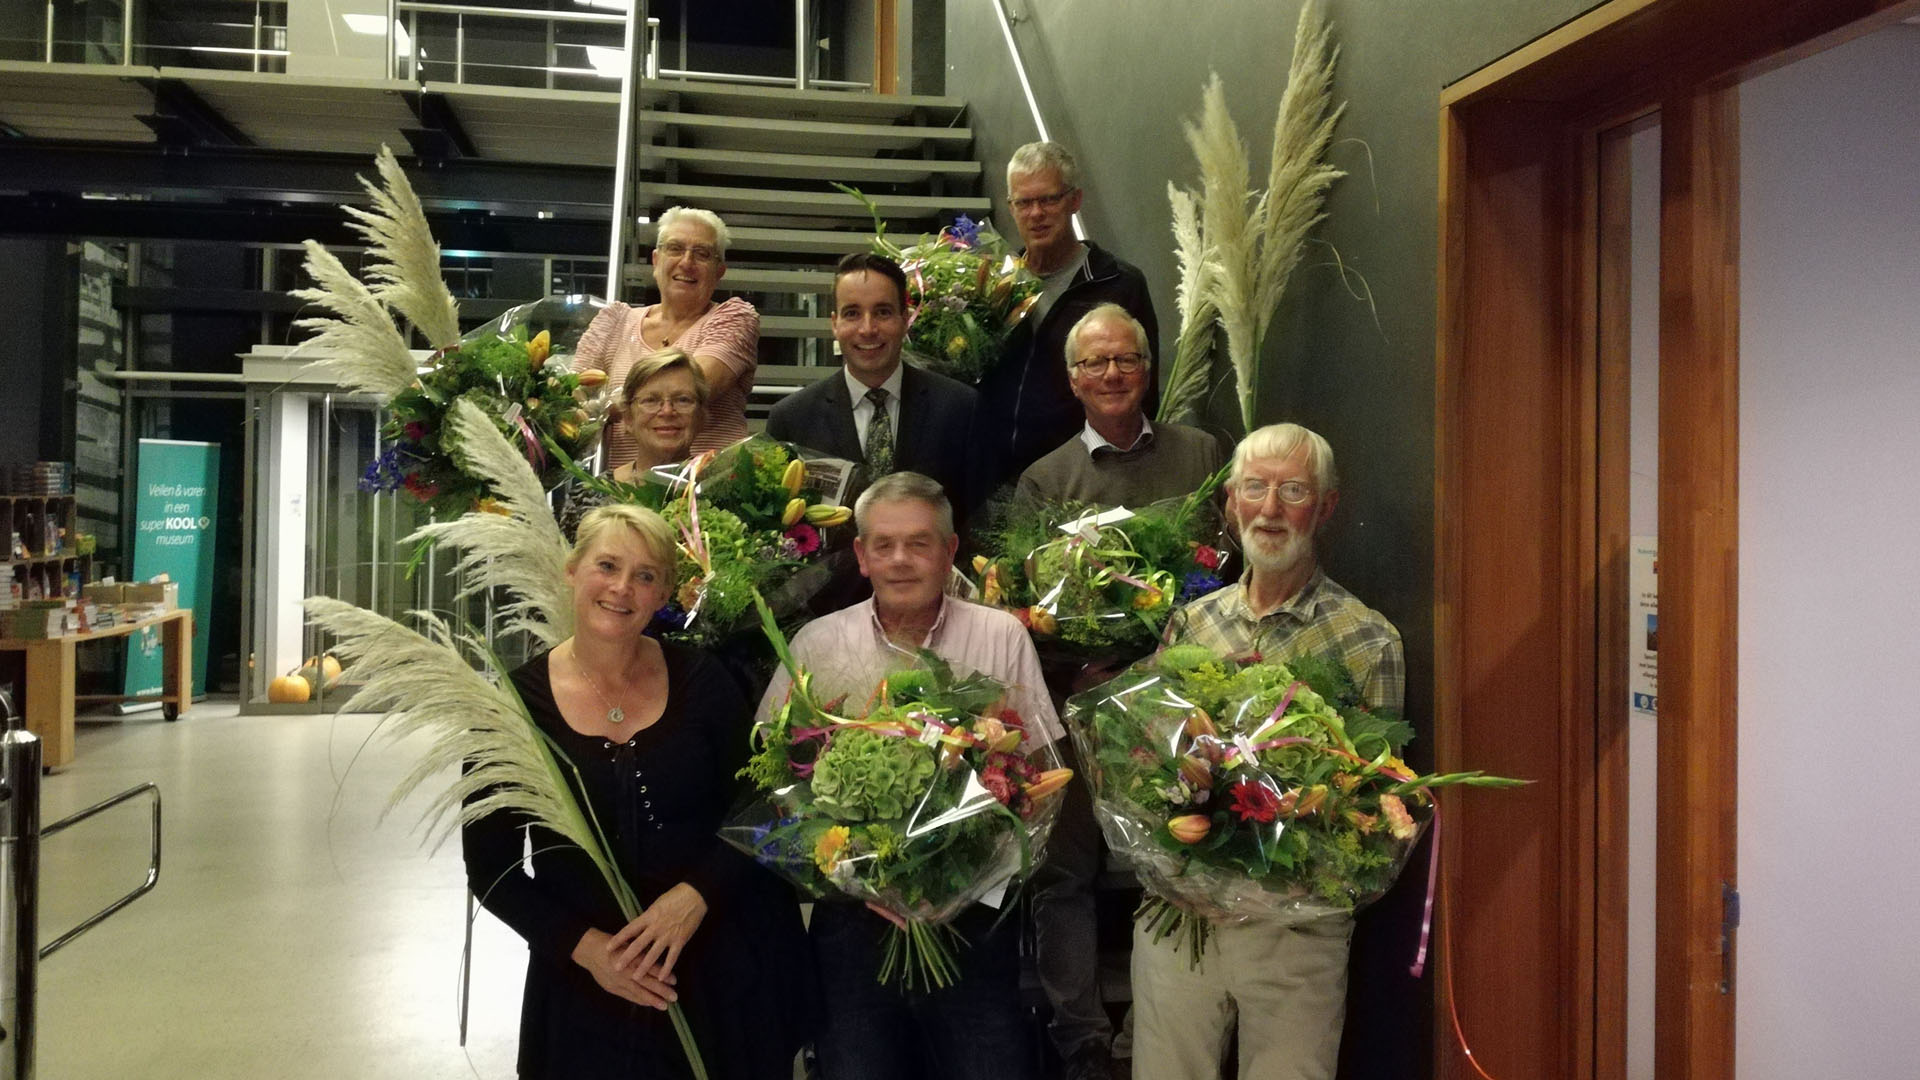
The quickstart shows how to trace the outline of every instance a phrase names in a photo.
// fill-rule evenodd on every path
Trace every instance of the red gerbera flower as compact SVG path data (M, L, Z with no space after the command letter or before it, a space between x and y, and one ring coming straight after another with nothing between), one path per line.
M793 541L796 554L801 557L809 556L818 551L821 545L821 539L818 530L812 525L803 521L797 523L786 531L784 535Z
M1234 784L1232 788L1233 801L1230 809L1243 820L1265 823L1273 821L1279 813L1279 798L1270 788L1256 782L1244 780Z

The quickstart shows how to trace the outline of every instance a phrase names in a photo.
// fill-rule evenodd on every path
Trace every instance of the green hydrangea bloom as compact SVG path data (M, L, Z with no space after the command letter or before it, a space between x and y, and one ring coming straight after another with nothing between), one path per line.
M829 746L819 756L810 782L816 805L841 821L885 820L903 818L938 769L933 749L914 740L877 733L862 727L848 727L835 733ZM879 712L869 720L885 719Z

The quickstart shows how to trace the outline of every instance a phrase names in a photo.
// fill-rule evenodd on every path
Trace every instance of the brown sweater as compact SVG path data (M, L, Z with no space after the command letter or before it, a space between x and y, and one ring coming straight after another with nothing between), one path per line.
M1020 475L1015 498L1021 503L1073 501L1108 507L1119 506L1135 507L1192 493L1226 461L1221 444L1212 434L1196 428L1171 423L1154 425L1152 438L1126 452L1105 448L1091 456L1079 433L1034 463Z

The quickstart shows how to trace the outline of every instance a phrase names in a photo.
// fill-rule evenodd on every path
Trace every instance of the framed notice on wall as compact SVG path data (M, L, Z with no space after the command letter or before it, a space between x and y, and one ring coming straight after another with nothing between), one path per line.
M1629 575L1629 625L1628 642L1630 707L1635 714L1657 716L1658 650L1658 572L1657 537L1636 536L1631 539Z
M195 698L205 694L211 607L220 448L219 444L142 438L138 444L138 474L131 557L130 579L142 583L162 574L177 585L179 606L193 610L193 691ZM156 695L161 692L163 676L162 653L157 632L148 631L129 638L124 692L129 695Z

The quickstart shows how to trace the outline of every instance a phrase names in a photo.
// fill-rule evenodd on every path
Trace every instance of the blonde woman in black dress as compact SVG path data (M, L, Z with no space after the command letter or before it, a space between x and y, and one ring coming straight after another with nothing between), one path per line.
M808 1028L814 992L797 906L788 888L715 836L738 787L734 775L748 754L749 702L723 668L700 651L656 640L642 632L674 589L674 546L667 523L645 508L615 504L585 515L566 571L573 588L576 634L514 672L511 678L533 716L579 770L581 790L645 911L629 923L584 852L533 826L530 877L521 864L526 821L495 813L462 831L469 883L483 905L527 940L530 954L521 1024L519 1073L522 1078L675 1077L691 1075L664 1008L670 1000L681 1003L713 1079L784 1077Z

